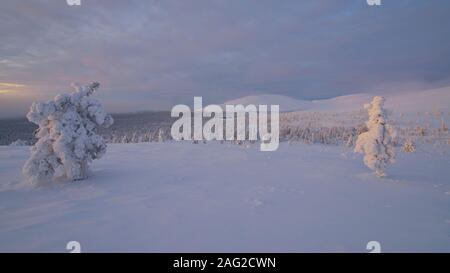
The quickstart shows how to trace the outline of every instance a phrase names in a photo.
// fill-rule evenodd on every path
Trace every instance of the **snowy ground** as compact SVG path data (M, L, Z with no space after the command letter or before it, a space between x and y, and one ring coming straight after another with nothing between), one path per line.
M397 164L388 169L389 177L383 179L375 178L363 164L361 157L353 154L341 147L282 143L276 152L260 152L258 144L248 148L234 145L211 143L197 145L185 143L111 144L105 157L93 164L93 174L88 180L74 183L58 183L42 186L30 186L23 181L20 170L28 154L28 147L0 147L0 251L45 251L65 252L66 243L73 240L80 241L83 252L101 251L190 252L299 252L308 251L366 252L366 243L373 240L380 241L383 252L404 251L450 251L450 156L432 154L422 151L412 154L400 154Z

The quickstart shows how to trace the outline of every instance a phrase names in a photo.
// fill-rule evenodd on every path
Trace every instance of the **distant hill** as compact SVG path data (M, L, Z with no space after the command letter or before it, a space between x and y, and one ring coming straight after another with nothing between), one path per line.
M319 100L300 100L282 95L260 95L248 96L228 101L223 104L240 104L244 105L253 104L257 105L264 104L268 105L272 104L276 104L280 105L280 111L284 112L291 111L321 111L344 112L362 109L364 104L370 101L374 94L360 93L356 94L341 96L329 99ZM442 88L396 94L384 94L387 100L386 107L397 112L423 112L427 111L431 112L441 110L439 111L450 112L450 86Z

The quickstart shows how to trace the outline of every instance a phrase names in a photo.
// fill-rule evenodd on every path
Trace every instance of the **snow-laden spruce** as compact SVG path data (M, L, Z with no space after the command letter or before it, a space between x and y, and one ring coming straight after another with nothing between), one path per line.
M387 114L383 107L385 100L383 97L377 96L373 98L371 103L364 105L364 106L368 111L369 119L366 123L368 131L360 134L357 139L354 151L360 153L364 153L364 161L365 165L375 172L376 176L385 176L384 170L387 165L394 162L395 154L394 146L392 141L395 136L394 128L387 123Z
M99 101L91 96L99 88L99 83L95 82L85 86L75 86L75 93L57 95L52 101L33 103L27 115L28 120L39 126L36 135L38 141L31 149L31 156L23 167L23 173L32 182L48 181L59 178L70 180L80 180L87 177L89 162L95 159L99 159L106 151L106 144L103 138L96 133L99 126L108 127L113 124L113 118L107 114Z

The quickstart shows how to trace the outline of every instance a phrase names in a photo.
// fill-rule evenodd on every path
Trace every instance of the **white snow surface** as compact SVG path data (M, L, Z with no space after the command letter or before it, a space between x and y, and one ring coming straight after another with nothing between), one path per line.
M82 252L270 252L367 252L366 245L369 241L379 241L383 252L409 251L450 252L450 171L448 154L430 154L425 151L399 155L397 163L389 167L387 178L377 178L364 166L361 157L341 147L282 143L276 152L260 152L258 143L248 148L242 146L216 143L198 144L167 142L163 143L120 144L109 145L108 151L102 159L93 163L91 176L86 180L74 182L58 182L37 186L26 183L20 171L29 154L28 147L0 146L0 252L65 252L68 241L80 241Z

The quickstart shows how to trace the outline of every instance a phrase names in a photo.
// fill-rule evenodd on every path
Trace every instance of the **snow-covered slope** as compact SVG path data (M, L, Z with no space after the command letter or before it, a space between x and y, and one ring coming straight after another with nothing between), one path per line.
M383 179L375 178L363 164L361 157L334 146L281 144L278 151L270 153L259 152L258 145L247 148L216 143L199 144L179 143L112 144L102 160L93 163L93 172L89 180L41 186L31 186L23 182L20 170L29 153L26 147L0 147L0 252L10 251L65 252L68 241L79 241L83 252L139 251L162 252L292 252L310 251L366 252L367 241L380 241L383 252L400 251L450 251L450 179L449 156L428 153L419 151L413 154L400 154L397 163L388 169L389 177Z
M233 100L228 101L223 104L228 105L239 105L237 104L247 105L251 104L258 105L280 105L280 111L307 110L311 108L312 102L310 101L299 100L282 95L275 95L267 94L265 95L261 95L247 96Z
M299 100L282 95L270 95L248 96L226 102L223 104L241 104L245 105L252 104L276 104L280 105L280 111L317 111L346 112L353 111L362 109L364 104L370 102L374 94L359 93L350 95L341 96L329 99L308 101L306 100ZM411 112L440 111L450 112L450 87L444 87L442 88L396 94L378 94L386 97L386 107L397 112L407 113Z
M442 88L432 89L408 93L404 93L392 95L386 95L386 107L396 110L396 112L410 113L425 112L429 112L442 111L450 114L450 87L444 87Z
M363 109L363 104L371 102L373 95L361 93L362 94L356 94L341 96L333 98L321 100L313 100L313 106L308 110L317 111L340 112L348 112Z

